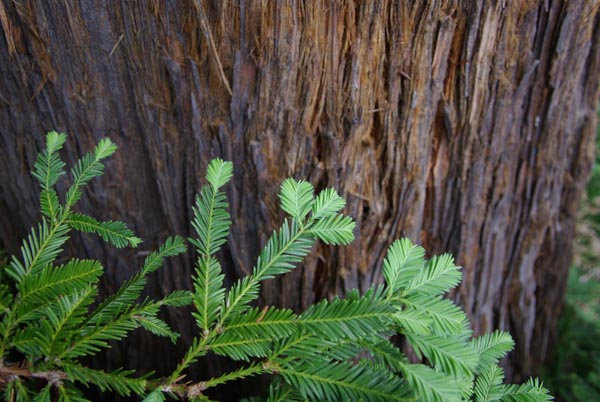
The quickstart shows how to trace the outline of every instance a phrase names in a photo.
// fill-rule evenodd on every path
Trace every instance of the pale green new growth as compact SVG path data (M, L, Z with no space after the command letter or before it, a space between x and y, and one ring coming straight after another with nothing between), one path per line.
M488 368L490 365L498 363L499 360L514 348L514 342L509 333L498 331L491 333L487 333L473 339L470 344L471 347L479 357L478 365L475 371L479 373Z
M475 396L479 402L488 402L499 401L503 394L504 389L502 383L504 376L503 369L494 364L482 371L475 384L474 391Z
M220 249L227 241L231 224L226 194L222 189L233 177L233 164L216 158L207 166L206 181L195 200L191 225L196 235L188 240L195 248L195 270L191 281L193 291L177 290L157 301L139 298L151 274L161 266L165 258L187 251L182 237L169 237L158 249L147 256L140 271L122 284L114 294L95 304L103 268L98 261L74 259L60 265L55 264L72 229L95 234L116 247L135 246L141 242L123 222L99 220L71 210L82 195L83 186L103 172L102 160L116 151L111 141L102 139L94 151L83 157L72 170L72 183L62 204L53 186L66 171L58 153L67 138L64 134L48 133L46 149L38 157L33 175L41 182L42 223L33 228L21 247L21 255L13 257L0 275L11 280L11 285L0 284L0 387L6 399L45 401L86 401L75 385L94 385L103 391L145 396L144 402L160 402L169 398L210 401L205 391L240 379L267 374L273 379L267 395L253 397L252 401L424 401L428 402L547 401L553 399L538 381L533 379L522 385L503 385L503 370L496 364L514 345L509 334L498 331L473 339L468 319L460 308L442 295L460 283L461 272L448 253L425 261L425 249L404 238L391 243L382 267L385 284L318 302L302 313L258 304L262 282L289 273L309 254L319 240L327 245L343 245L353 241L355 225L353 219L340 213L346 202L333 188L317 192L309 182L285 179L279 195L282 210L289 215L266 242L250 274L227 286L218 258ZM157 316L161 306L183 307L191 303L198 333L173 372L166 378L135 377L133 371L118 370L110 372L85 367L78 359L95 354L139 327L175 342L179 335ZM187 369L211 352L240 362L235 370L195 383L186 378ZM403 335L423 363L410 363L406 355L390 340L395 335Z
M459 284L462 276L458 267L454 265L454 260L452 256L448 254L444 254L440 256L435 256L427 262L424 268L418 271L410 282L404 287L403 292L406 295L426 294L432 296L436 296L445 293Z
M228 204L224 193L218 189L226 184L232 177L233 169L231 162L226 162L220 159L214 159L208 166L206 178L210 185L203 187L193 208L194 216L192 225L198 235L198 239L189 239L195 245L198 256L194 280L194 292L192 296L194 305L198 311L193 314L200 328L205 331L213 324L221 310L225 292L222 286L224 278L219 261L213 255L226 241L231 223L229 213L227 212Z
M73 183L67 193L65 206L68 211L81 197L82 193L82 187L87 184L90 180L103 174L104 170L104 166L100 161L106 158L113 154L117 148L109 139L101 139L93 152L89 153L80 159L72 169Z
M228 183L233 175L233 166L231 162L226 162L219 158L214 158L209 164L207 170L206 179L212 185L213 190L217 191L221 187Z
M504 385L501 401L506 402L543 402L551 399L548 390L544 388L541 382L536 379L529 379L525 384L517 385Z
M100 222L89 216L76 213L72 213L66 223L74 229L83 232L98 234L103 240L110 243L114 246L120 248L128 246L135 247L141 243L141 239L137 238L131 230L127 228L123 222L117 221L110 221Z
M310 183L303 181L296 181L290 178L284 181L281 186L280 201L281 199L281 208L291 216L301 222L311 210L314 196L314 191L313 187Z
M341 210L345 207L346 203L345 199L339 196L335 190L331 188L328 188L321 191L317 196L311 208L312 214L313 219L319 219L324 217L331 216Z
M399 289L406 288L416 275L422 270L423 266L425 251L422 247L413 245L409 239L403 238L393 242L389 248L383 266L383 271L384 277L388 286L388 297L394 296Z
M46 144L46 148L38 157L34 165L35 169L32 175L40 181L42 189L40 196L40 200L42 213L51 219L60 213L60 206L57 194L53 188L61 175L65 174L64 168L65 164L59 157L58 152L62 147L66 139L66 135L53 131L47 134Z

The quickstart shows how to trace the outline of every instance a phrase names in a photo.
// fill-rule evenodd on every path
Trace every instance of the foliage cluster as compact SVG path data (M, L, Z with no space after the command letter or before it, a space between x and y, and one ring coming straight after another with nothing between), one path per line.
M186 251L185 239L172 236L146 258L138 274L126 281L116 293L97 303L98 283L104 269L98 261L73 259L60 264L57 259L72 230L94 233L117 247L135 246L141 241L121 221L102 222L73 210L85 184L103 172L102 161L117 149L109 140L101 140L95 150L81 159L71 171L72 183L62 202L54 187L65 171L58 153L67 137L52 131L47 137L46 149L38 156L33 174L40 181L42 221L23 242L19 256L13 256L3 270L0 291L0 388L8 401L86 401L79 387L92 385L124 395L138 394L150 402L172 398L208 401L206 390L240 378L268 374L274 378L266 395L252 399L273 401L340 400L371 401L546 401L552 399L539 381L532 379L521 385L503 385L503 371L497 362L514 346L510 335L500 331L473 338L465 312L442 295L460 283L461 273L448 253L425 261L425 250L406 239L396 240L388 250L383 269L385 283L362 293L352 290L342 297L321 301L299 314L287 309L256 305L262 282L287 273L308 254L317 240L330 245L343 245L353 241L354 221L340 213L346 201L330 188L315 194L311 183L287 179L281 185L280 204L287 217L273 234L258 257L251 274L226 287L217 252L226 243L231 223L226 195L222 189L232 177L232 164L215 158L208 166L206 179L193 208L195 237L188 239L196 254L193 290L176 290L159 300L139 299L148 275L160 268L163 259ZM167 378L136 377L132 371L120 370L109 372L88 368L80 360L98 353L139 326L176 343L178 335L156 316L162 306L178 307L191 304L198 332L176 369ZM195 384L186 379L186 370L211 352L241 362L241 368ZM396 335L404 336L422 362L414 364L390 339Z

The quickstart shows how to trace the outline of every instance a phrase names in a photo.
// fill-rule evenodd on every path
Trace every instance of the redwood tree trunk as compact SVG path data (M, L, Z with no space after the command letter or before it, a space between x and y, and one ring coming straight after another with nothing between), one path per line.
M263 301L301 309L320 298L381 280L381 263L387 246L396 238L406 235L433 253L452 252L464 269L464 281L455 296L471 316L476 333L499 328L512 332L518 344L507 365L513 381L531 375L548 356L570 264L574 214L591 167L600 79L600 6L597 0L463 1L189 1L0 1L0 191L0 244L13 254L31 224L38 220L38 187L29 174L46 132L55 128L70 135L63 156L71 163L105 135L121 146L102 179L94 182L79 207L100 218L124 219L145 241L139 250L115 250L93 236L75 236L69 253L97 257L106 265L105 290L112 290L139 267L145 253L170 234L190 234L190 208L210 157L219 156L234 161L236 177L228 189L234 226L222 257L229 279L249 272L269 232L282 222L276 195L283 177L306 178L318 187L333 186L348 199L347 213L357 219L358 233L354 245L340 249L319 247L299 270L266 286ZM164 357L170 347L156 338L137 333L110 354L107 367L128 366L167 371L178 359ZM150 292L155 295L189 286L193 260L190 255L173 261L153 279ZM170 321L186 335L182 344L190 341L192 323L183 312L170 312Z

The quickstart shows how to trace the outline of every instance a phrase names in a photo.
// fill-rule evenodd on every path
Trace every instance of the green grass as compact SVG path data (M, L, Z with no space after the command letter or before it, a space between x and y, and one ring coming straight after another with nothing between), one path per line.
M586 279L585 271L574 267L570 273L566 305L559 321L559 338L557 344L561 346L555 350L555 356L552 364L541 374L545 384L559 400L569 402L600 401L600 345L598 341L600 337L600 281L592 279Z

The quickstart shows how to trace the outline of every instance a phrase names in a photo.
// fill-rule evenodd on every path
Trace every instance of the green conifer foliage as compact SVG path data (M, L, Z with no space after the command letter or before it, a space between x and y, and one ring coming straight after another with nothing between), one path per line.
M117 370L110 373L85 367L78 361L83 357L91 356L108 347L109 341L122 339L132 330L140 326L155 334L167 337L175 342L178 335L156 316L161 306L167 304L186 304L191 300L189 293L175 292L162 300L138 300L147 280L146 276L160 267L164 258L182 253L186 249L182 237L170 237L159 249L147 257L140 272L124 283L118 292L93 307L98 295L98 283L104 269L100 261L72 259L64 264L55 263L72 230L94 233L116 247L137 246L141 241L124 223L116 221L100 222L73 209L80 198L84 187L90 180L102 174L104 169L103 160L115 152L116 146L108 139L101 140L94 150L79 160L71 171L72 182L62 203L55 189L56 182L66 173L65 166L58 154L66 139L66 135L51 131L47 136L45 149L36 160L33 175L39 180L41 187L40 201L42 220L22 243L20 256L13 256L9 264L3 268L2 277L7 279L0 286L0 387L6 401L50 401L56 399L63 401L85 401L76 385L94 385L103 390L111 390L123 395L144 394L147 387L147 378L135 378L132 371Z
M161 267L163 259L186 251L182 237L170 238L146 259L140 272L125 282L117 292L93 307L103 269L99 261L73 260L61 265L54 264L72 229L96 234L116 247L135 246L141 241L121 222L102 222L72 210L84 185L104 171L101 161L116 150L110 140L102 140L93 152L81 159L72 170L73 183L62 204L53 186L66 171L58 153L66 138L64 134L48 133L46 149L36 161L34 175L41 183L42 221L24 241L21 250L0 273L9 282L0 284L0 386L6 400L85 401L77 386L93 386L125 395L138 394L147 402L170 399L209 401L206 391L235 380L265 374L273 377L268 393L251 400L297 401L547 401L553 399L536 379L521 385L504 385L499 360L514 346L510 335L500 331L473 338L465 312L442 296L460 282L462 276L451 255L444 254L425 261L423 248L406 239L396 240L389 248L383 267L385 283L363 292L349 291L345 296L319 302L300 314L273 306L258 306L261 282L292 271L319 241L332 246L346 245L354 239L355 221L341 213L346 201L332 188L316 193L309 182L287 179L281 184L281 208L288 216L263 247L251 274L226 287L217 252L226 242L231 224L226 194L223 189L233 175L233 164L216 158L208 164L206 180L193 205L195 236L187 241L193 246L196 260L192 291L177 290L159 301L139 299L149 274ZM108 341L122 339L137 326L176 342L179 336L156 316L162 305L177 307L192 303L198 333L173 373L163 380L135 376L135 372L119 370L110 373L85 367L79 360L109 347ZM194 384L186 378L186 371L211 352L240 362L240 368ZM404 336L422 362L412 362L390 339L397 335Z

